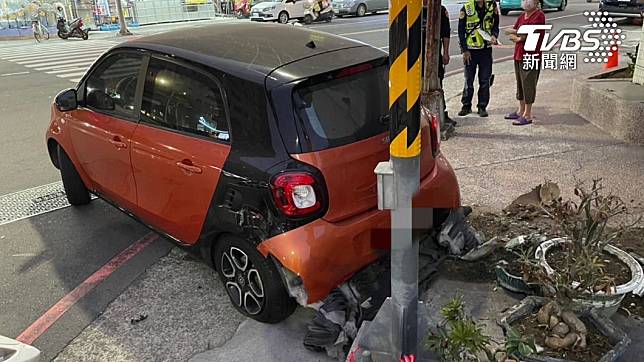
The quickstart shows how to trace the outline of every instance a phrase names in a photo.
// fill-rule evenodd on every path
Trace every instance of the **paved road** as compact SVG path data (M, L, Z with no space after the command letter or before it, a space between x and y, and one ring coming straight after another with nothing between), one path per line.
M43 140L44 132L49 119L49 106L53 97L58 91L72 86L95 59L104 51L124 39L100 34L87 41L63 41L55 39L39 44L29 41L0 42L0 134L3 138L0 148L0 200L0 311L0 334L16 337L61 299L110 260L148 234L145 228L98 200L83 208L68 208L61 193L58 171L50 165ZM52 358L89 323L142 272L169 251L171 245L159 238L88 293L35 341L35 345L44 351L46 360ZM362 18L335 19L329 24L316 24L309 27L363 41L383 50L387 49L387 14L379 14ZM586 3L575 0L562 12L548 12L547 17L556 28L586 26L586 18L580 16L582 11L591 9ZM450 5L449 9L453 33L451 52L452 60L446 71L458 72L461 65L455 32L459 5ZM512 54L512 48L503 46L495 49L495 58L501 60ZM511 26L519 13L501 17L503 27ZM145 33L164 31L163 26L139 31ZM449 82L461 82L461 77L451 77ZM202 26L202 22L181 26ZM194 293L193 289L177 292ZM502 37L502 43L510 44Z

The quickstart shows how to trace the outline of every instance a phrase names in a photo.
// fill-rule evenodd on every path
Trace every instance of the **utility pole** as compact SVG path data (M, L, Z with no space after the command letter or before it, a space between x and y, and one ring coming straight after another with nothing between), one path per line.
M420 131L420 118L421 70L422 66L421 47L422 0L390 0L389 19L389 103L391 126L390 160L379 164L375 171L378 176L379 209L391 209L391 328L390 341L392 361L398 361L405 356L417 356L418 340L418 240L413 240L412 229L412 199L419 187L421 142Z
M119 33L122 36L132 35L132 34L127 28L124 17L123 12L121 1L122 0L115 0L116 2L117 9L118 13L119 21L120 28Z
M445 116L443 100L443 91L438 74L438 68L440 60L439 57L441 42L440 36L441 20L441 0L428 0L426 35L426 45L425 64L423 78L423 94L422 98L424 106L429 109L430 113L439 117L441 129L444 129L445 121Z

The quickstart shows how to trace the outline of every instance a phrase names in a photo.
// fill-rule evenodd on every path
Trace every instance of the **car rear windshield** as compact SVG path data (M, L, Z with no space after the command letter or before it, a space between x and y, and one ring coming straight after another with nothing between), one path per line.
M336 73L335 79L311 84L305 84L295 90L293 94L295 117L306 140L301 140L304 149L308 151L315 151L344 145L372 137L388 130L388 123L384 118L388 111L388 75L386 66L380 66L368 70L358 67L346 69Z

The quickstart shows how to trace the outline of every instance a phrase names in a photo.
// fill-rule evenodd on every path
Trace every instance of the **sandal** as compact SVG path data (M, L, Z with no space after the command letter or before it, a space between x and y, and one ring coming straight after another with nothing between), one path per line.
M527 119L523 117L519 117L519 118L511 123L514 125L519 126L528 125L532 123L532 121L531 119Z
M504 118L508 120L516 120L520 118L521 117L516 111L511 113L510 113L506 115L505 116Z

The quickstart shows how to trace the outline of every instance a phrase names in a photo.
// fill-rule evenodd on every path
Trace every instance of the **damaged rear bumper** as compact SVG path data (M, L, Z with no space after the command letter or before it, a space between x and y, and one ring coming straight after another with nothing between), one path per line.
M328 222L322 218L301 227L268 239L258 245L258 250L266 257L271 256L285 268L301 280L288 282L292 295L294 285L303 286L306 293L304 299L300 289L298 302L302 303L305 298L309 304L322 300L334 288L341 284L358 271L387 253L390 245L390 212L375 209L339 222ZM419 192L414 197L413 203L415 208L437 208L452 209L460 206L460 193L455 174L446 158L440 154L436 159L435 167L429 175L421 181Z

